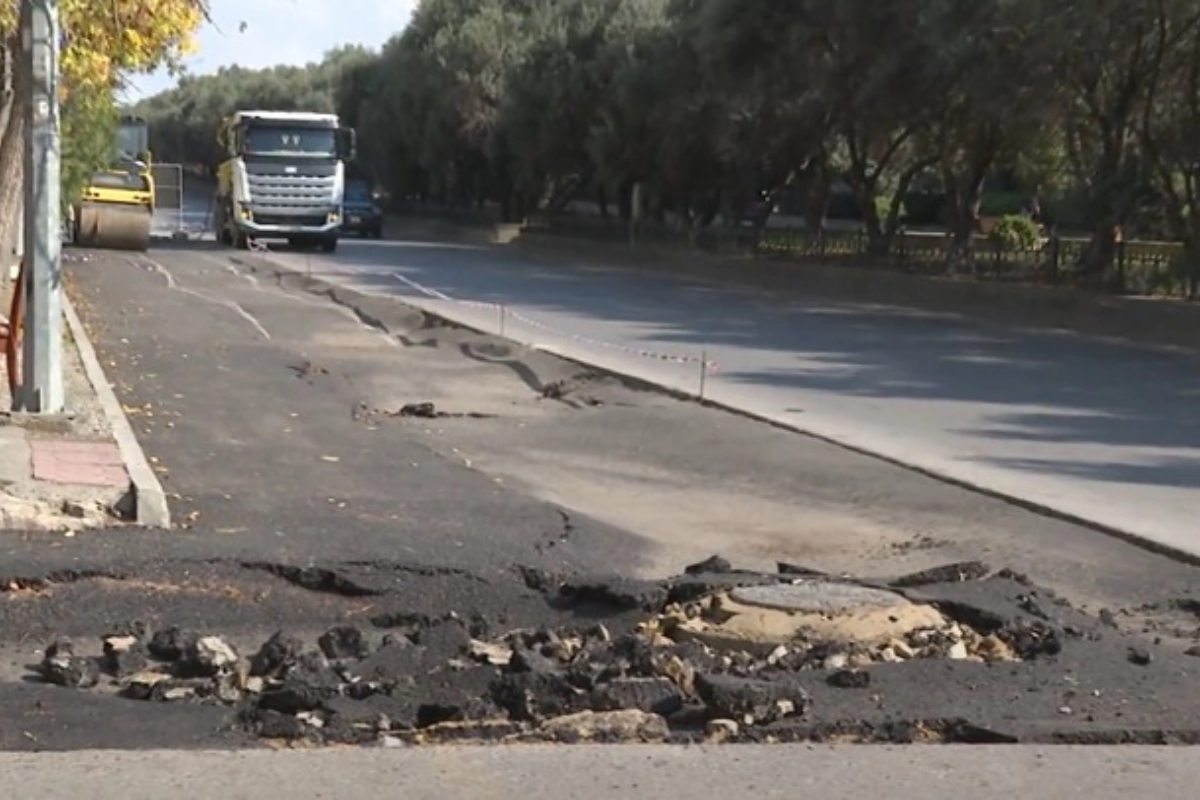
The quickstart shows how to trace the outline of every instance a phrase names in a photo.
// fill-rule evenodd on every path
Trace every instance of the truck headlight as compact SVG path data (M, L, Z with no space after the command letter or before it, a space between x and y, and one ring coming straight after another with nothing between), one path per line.
M241 221L251 221L253 217L253 213L245 202L238 202L238 216Z

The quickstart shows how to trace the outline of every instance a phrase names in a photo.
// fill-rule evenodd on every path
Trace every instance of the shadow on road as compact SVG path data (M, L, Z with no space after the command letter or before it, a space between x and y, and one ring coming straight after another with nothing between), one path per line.
M1200 357L1055 333L1006 329L951 315L813 299L721 287L613 266L544 260L515 248L438 241L439 224L414 223L403 228L404 240L358 242L347 238L336 257L312 256L312 273L353 278L368 289L402 297L412 293L393 276L398 275L453 298L519 306L531 313L623 328L646 347L722 350L736 348L741 352L722 359L722 380L752 386L798 390L830 396L966 404L986 408L982 424L944 431L973 439L1049 444L1161 449L1167 451L1149 464L1144 452L1132 459L1099 464L1070 458L999 459L964 453L964 458L1017 470L1114 482L1128 482L1179 488L1200 487L1200 459L1186 452L1200 447L1200 418L1191 412L1200 394Z

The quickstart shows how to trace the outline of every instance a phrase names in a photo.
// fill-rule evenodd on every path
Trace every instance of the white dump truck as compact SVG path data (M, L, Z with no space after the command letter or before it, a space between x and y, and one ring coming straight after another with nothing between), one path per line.
M223 122L218 137L227 157L218 169L218 186L213 213L214 227L220 243L246 250L253 239L285 239L294 247L317 247L329 253L336 250L342 223L346 163L355 157L355 130L341 126L337 115L321 113L239 110Z

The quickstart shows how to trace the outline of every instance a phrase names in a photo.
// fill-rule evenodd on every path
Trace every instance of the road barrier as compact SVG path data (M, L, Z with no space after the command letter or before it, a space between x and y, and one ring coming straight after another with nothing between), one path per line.
M152 233L172 235L185 229L184 218L184 173L182 164L172 163L156 163L151 165L151 170L155 188L155 209L152 229Z

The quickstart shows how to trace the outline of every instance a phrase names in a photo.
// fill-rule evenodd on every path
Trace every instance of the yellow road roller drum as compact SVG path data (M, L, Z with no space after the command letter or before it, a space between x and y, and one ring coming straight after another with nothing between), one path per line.
M74 237L76 245L102 249L125 250L144 252L149 248L155 197L148 149L148 129L144 119L128 116L119 121L116 159L110 168L93 174L75 210Z

